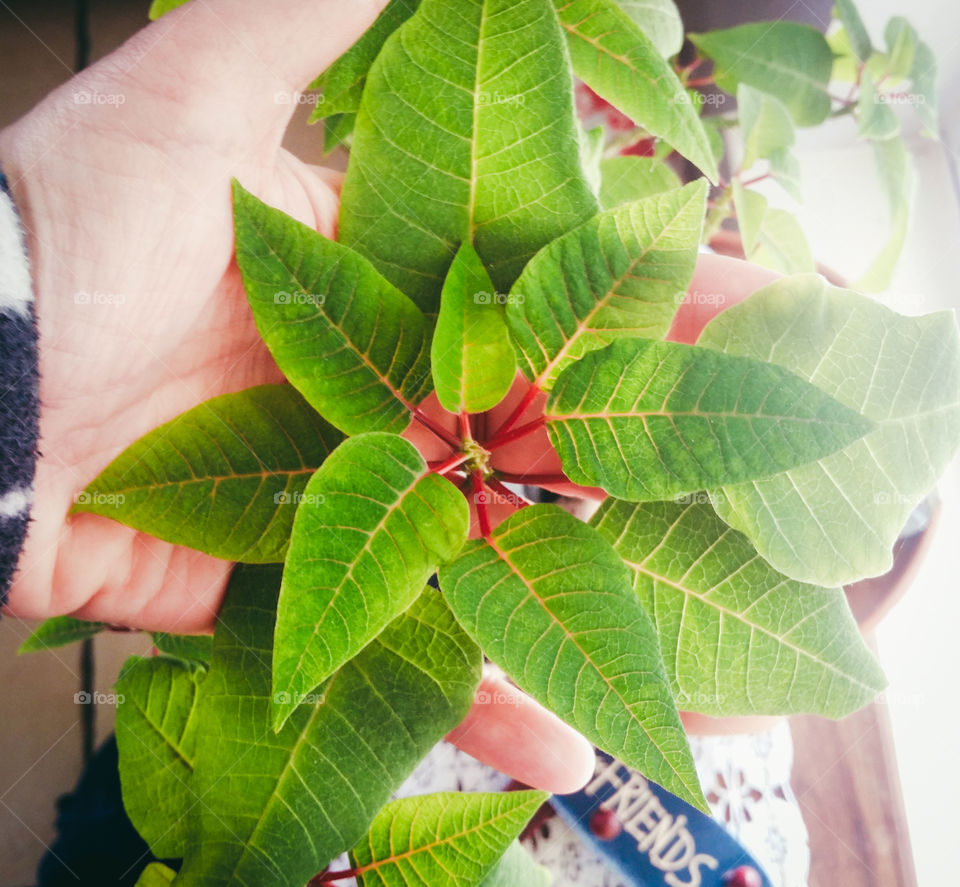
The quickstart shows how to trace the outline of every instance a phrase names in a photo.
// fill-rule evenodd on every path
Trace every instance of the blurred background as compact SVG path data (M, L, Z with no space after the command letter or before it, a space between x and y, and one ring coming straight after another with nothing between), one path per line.
M960 582L956 547L960 536L960 475L955 464L940 484L942 507L933 537L915 561L908 591L875 630L875 641L891 685L879 703L837 727L808 718L792 719L797 753L794 787L810 834L812 854L811 887L909 887L947 882L956 855L949 835L960 782L954 760L960 663ZM113 712L109 705L77 705L73 696L85 685L107 694L126 656L148 652L149 641L135 634L98 635L85 656L80 646L18 658L15 651L34 626L5 615L0 630L0 887L23 887L33 883L37 864L52 836L56 797L73 788L81 769L86 747L111 733ZM917 172L911 231L890 290L878 298L906 315L960 307L960 51L960 37L955 4L942 0L868 0L860 11L876 40L890 15L904 14L933 49L940 63L941 141L921 138L917 118L903 110L904 129ZM857 141L853 121L841 118L813 130L799 130L796 151L802 166L805 201L796 211L818 261L853 280L867 268L889 231L886 207L874 176L870 146ZM70 77L78 56L77 15L87 21L90 60L101 57L147 23L147 0L0 0L0 127L16 119L52 89ZM320 130L304 125L309 106L302 104L288 136L288 147L311 162L322 162ZM787 206L781 191L769 188L770 203ZM810 11L798 0L796 18Z

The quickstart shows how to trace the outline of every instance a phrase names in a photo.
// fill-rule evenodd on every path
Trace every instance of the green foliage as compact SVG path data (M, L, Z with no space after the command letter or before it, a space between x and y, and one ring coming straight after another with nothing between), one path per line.
M172 883L176 875L174 871L161 863L150 863L141 874L137 882L136 887L166 887Z
M748 170L760 159L768 159L791 148L795 140L795 128L787 106L777 98L745 84L740 84L737 89L737 99L744 149L742 169Z
M21 645L18 649L19 654L35 652L61 647L93 637L108 627L104 623L77 619L69 616L59 616L50 618L41 623Z
M289 542L295 507L311 475L343 437L317 414L291 386L274 384L214 398L155 429L126 449L89 485L73 510L100 514L170 542L186 545L224 559L253 563L282 562Z
M682 46L684 34L683 23L673 0L615 0L618 4L657 48L662 56L669 58L678 53Z
M167 13L185 4L189 0L153 0L148 13L150 19L155 20L161 17Z
M751 262L787 275L798 274L815 271L815 262L807 239L795 216L784 210L767 206L757 236L757 244L750 257Z
M599 196L602 209L607 210L670 190L681 187L681 181L668 165L662 161L654 158L626 156L604 158L600 163L601 182Z
M499 862L481 883L479 887L535 887L550 887L552 879L548 870L536 864L519 843L513 842Z
M442 300L431 351L433 377L438 399L445 409L454 413L478 413L492 408L502 400L514 380L516 363L502 309L497 300L493 285L479 257L469 244L464 244L458 252L450 268L442 293Z
M290 552L286 562L279 601L273 660L276 726L280 727L298 706L300 700L354 656L415 601L438 564L453 558L467 537L469 517L465 499L449 481L430 472L415 446L399 436L372 432L345 441L309 482L295 521Z
M524 791L491 794L475 793L434 794L403 799L387 804L376 817L365 840L352 850L350 858L353 869L358 871L359 887L434 887L439 884L455 887L475 887L490 873L529 820L548 796L542 792Z
M861 61L867 61L873 53L873 48L869 34L853 0L836 0L836 14L844 27L850 47L854 55Z
M205 664L209 664L212 651L212 635L177 635L159 632L153 632L152 637L154 644L159 651L173 657L188 660Z
M455 562L440 569L440 584L456 616L492 660L502 667L521 687L609 753L695 805L706 809L685 737L670 692L652 623L630 588L630 576L620 557L598 533L555 505L527 507L500 524L489 539L470 541Z
M762 359L721 355L708 349L644 339L626 339L589 354L562 374L547 403L547 426L568 478L579 484L601 487L615 497L638 501L664 499L716 485L716 480L764 478L832 453L863 436L874 424L796 375Z

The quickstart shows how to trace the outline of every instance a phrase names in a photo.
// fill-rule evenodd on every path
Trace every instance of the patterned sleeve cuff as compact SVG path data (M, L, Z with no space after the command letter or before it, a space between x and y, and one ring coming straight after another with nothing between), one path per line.
M0 603L4 602L23 545L32 501L38 431L38 378L37 333L30 273L23 234L5 177L0 172Z

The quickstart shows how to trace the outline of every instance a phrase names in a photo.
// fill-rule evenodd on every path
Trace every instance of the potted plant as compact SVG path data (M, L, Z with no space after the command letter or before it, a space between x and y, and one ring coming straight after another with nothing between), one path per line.
M89 485L75 506L238 564L213 639L157 636L161 656L129 661L119 679L117 729L125 806L157 858L183 860L178 872L154 863L140 883L298 885L356 878L365 884L517 884L543 877L513 841L545 796L537 791L387 800L422 756L468 714L486 654L522 688L600 747L696 807L706 809L678 709L716 716L850 713L883 689L883 674L863 643L839 585L887 569L893 543L912 506L935 482L960 440L960 348L952 315L907 318L809 272L768 282L768 271L722 258L698 259L701 240L733 206L752 258L783 219L757 202L743 177L720 181L716 147L688 90L692 78L665 59L674 43L637 5L606 0L423 0L418 4L393 1L363 38L319 79L327 138L351 144L335 242L233 185L237 262L260 334L289 382L217 397L162 426L116 457ZM785 118L807 120L830 98L762 93L755 79L771 48L764 43L733 67L722 56L743 34L698 40L724 72L717 82L738 91L747 153L786 176ZM655 139L654 157L605 158L599 134L581 134L574 112L574 73ZM566 491L603 501L587 523L554 505L525 503L519 485ZM654 164L669 147L698 167L704 176L684 186ZM31 646L99 629L61 619L41 629ZM862 58L854 79L865 90L872 62ZM324 871L347 850L350 868Z

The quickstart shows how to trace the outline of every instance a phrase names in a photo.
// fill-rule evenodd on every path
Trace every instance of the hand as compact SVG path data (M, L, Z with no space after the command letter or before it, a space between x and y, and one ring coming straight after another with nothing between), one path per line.
M150 537L93 514L66 516L77 495L114 457L145 432L213 396L283 379L258 336L233 259L231 176L265 201L333 237L338 200L333 180L280 148L299 90L344 51L374 19L387 0L278 0L267 5L243 0L196 0L146 28L117 51L60 88L0 136L0 158L27 230L40 332L41 436L32 521L7 609L24 619L71 613L82 618L180 633L210 630L222 598L231 564ZM496 705L478 706L460 731L461 745L522 781L558 791L572 791L590 776L593 752L584 740L532 701L523 711L524 743L501 741L516 709Z

